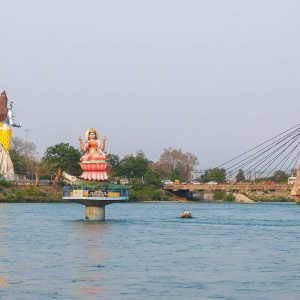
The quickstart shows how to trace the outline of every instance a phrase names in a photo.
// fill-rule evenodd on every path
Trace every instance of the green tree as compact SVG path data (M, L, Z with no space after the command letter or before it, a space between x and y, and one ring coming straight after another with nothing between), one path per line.
M207 169L205 170L203 175L202 176L203 181L206 182L213 181L220 182L224 182L226 178L226 170L223 168L214 168L212 169Z
M288 176L284 171L280 170L277 171L276 170L271 178L273 181L278 183L279 182L287 182Z
M53 146L48 147L45 152L43 159L43 161L47 162L54 166L62 171L64 171L72 175L77 176L81 174L81 170L79 164L81 155L80 151L76 149L72 146L67 143L61 143Z
M150 185L160 186L161 184L161 178L159 173L152 168L151 167L145 172L144 176L144 180L146 184L152 184Z
M13 151L10 151L10 155L14 168L15 173L19 174L23 174L28 172L27 167L27 166L26 162L27 158L21 155L20 154Z
M120 161L121 161L119 156L115 154L108 154L106 160L108 164L109 170L111 176L117 176L119 172Z
M236 181L238 182L245 181L244 171L241 169L240 168L236 176Z
M149 162L145 155L142 151L138 151L136 155L128 155L123 158L120 162L118 170L118 175L123 176L125 176L129 178L139 178L143 177L149 168Z

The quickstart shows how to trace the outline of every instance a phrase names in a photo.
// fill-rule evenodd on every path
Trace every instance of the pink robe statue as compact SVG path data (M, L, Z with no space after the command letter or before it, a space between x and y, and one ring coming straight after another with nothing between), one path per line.
M84 144L81 139L79 139L80 143L80 150L84 153L81 159L81 163L80 165L84 172L80 177L84 179L91 180L107 180L108 178L106 170L107 166L106 159L106 154L102 151L104 151L106 138L104 137L101 144L98 139L98 135L95 129L92 128L86 132L86 141Z

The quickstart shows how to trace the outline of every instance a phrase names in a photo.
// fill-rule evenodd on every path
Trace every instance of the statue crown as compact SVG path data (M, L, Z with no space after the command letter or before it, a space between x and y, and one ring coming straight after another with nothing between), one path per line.
M92 128L91 128L85 132L85 136L86 140L89 140L89 135L90 133L94 133L95 134L95 138L98 139L98 133L96 129Z

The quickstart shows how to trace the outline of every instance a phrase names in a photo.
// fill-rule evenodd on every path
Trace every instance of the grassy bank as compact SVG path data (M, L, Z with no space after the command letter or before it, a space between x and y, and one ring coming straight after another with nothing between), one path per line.
M133 185L131 189L129 191L129 200L134 201L167 201L174 200L171 194L156 187L152 185L136 184L138 185Z
M66 202L62 199L63 191L62 187L56 186L17 186L13 185L9 182L4 180L0 180L0 202L9 203L22 203L26 202L37 203L61 203ZM129 201L167 201L174 200L174 198L171 194L151 185L142 185L138 184L133 186L129 191Z
M246 196L251 199L257 202L294 202L294 201L290 196L290 192L288 191L284 191L286 192L251 192L245 193Z
M237 203L246 202L252 202L250 201L259 202L295 202L290 196L290 191L283 191L277 192L273 191L269 191L243 192L237 193L222 191L213 191L211 192L207 192L203 194L195 194L194 200L202 202L212 202L216 203L221 202L239 202Z
M8 184L0 180L0 202L11 203L25 202L42 203L52 203L50 202L60 203L64 202L62 199L62 187L46 186L14 186L8 183Z
M5 180L0 180L0 202L11 203L25 202L40 203L61 203L65 202L62 198L63 190L62 192L62 187L56 186L16 186ZM129 200L132 201L142 202L147 201L186 201L187 199L180 197L178 197L170 192L164 191L153 185L139 184L134 184L129 191ZM290 198L289 191L284 192L257 192L241 193L250 199L256 202L295 202ZM214 191L206 198L201 199L195 195L194 201L205 202L238 202L235 194L223 191Z

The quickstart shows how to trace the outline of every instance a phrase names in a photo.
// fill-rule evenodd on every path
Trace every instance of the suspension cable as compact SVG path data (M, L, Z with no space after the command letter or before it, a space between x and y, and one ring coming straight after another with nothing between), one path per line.
M290 143L289 147L292 143L293 143L295 139L297 139L300 134L297 134L297 136L294 136L291 143L291 140L286 141L284 144L279 146L274 150L270 153L264 156L259 160L252 165L252 168L257 166L264 162L268 159L274 154L287 144ZM254 161L263 155L271 149L274 148L272 147L274 146L270 147L261 153L259 153L254 157L248 161L241 165L240 165L232 171L234 173L237 169L242 168L247 165ZM247 172L251 167L251 166L246 170Z
M298 146L299 146L300 142L298 142L298 144L289 152L287 156L282 159L267 175L265 176L268 177L278 166L279 164L280 166L281 162L285 160L284 164L293 153Z
M268 145L257 151L231 166L227 169L229 170L238 165L242 162L252 157L257 154L258 155L253 158L254 159L250 159L250 163L251 162L261 155L265 153L271 149L273 147L279 144L287 139L294 134L299 134L298 132L300 129L300 128L298 129L297 129L283 137L278 140L275 141ZM263 151L264 150L266 151Z
M252 150L256 149L272 140L276 138L293 129L294 128L299 126L300 124L298 124L294 126L277 135L266 141L250 149L243 153L228 161L222 164L215 168L219 168L236 159L246 154L247 153L251 152ZM300 128L296 129L298 130Z

